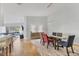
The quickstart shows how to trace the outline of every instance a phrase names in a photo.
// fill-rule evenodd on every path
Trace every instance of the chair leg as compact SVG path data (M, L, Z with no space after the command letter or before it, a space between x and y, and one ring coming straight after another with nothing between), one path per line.
M56 39L54 42L54 47L56 51Z
M8 56L8 47L6 47L6 56Z
M48 49L49 42L47 43L47 47Z
M9 46L9 53L11 53L11 43Z
M57 40L57 50L59 50L59 45Z
M13 42L12 40L11 46L13 49Z
M68 48L66 46L67 55L69 56Z
M2 49L2 53L4 56L4 46Z
M47 47L48 49L48 45L47 43Z
M42 42L43 45L45 45L45 42Z
M72 53L74 53L73 47L71 46Z
M54 47L54 42L52 42L52 43Z
M40 40L40 43L42 43L42 40Z

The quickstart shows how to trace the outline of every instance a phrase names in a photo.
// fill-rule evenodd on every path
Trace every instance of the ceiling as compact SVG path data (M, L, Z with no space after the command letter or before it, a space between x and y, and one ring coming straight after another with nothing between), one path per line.
M33 16L39 15L37 16L41 15L39 16L45 16L49 14L50 13L50 9L51 5L48 9L47 6L50 4L48 3L2 3L1 5L3 9L4 13L5 15L5 13L8 14L18 14L16 15L20 14L18 15L24 14L26 16L32 16L35 15Z
M48 3L15 3L19 6L24 6L29 7L27 6L31 7L34 7L45 8L50 4Z

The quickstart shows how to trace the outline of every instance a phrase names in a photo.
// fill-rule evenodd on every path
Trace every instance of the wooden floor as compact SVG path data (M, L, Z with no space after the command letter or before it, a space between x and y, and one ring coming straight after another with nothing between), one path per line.
M16 39L13 44L13 48L11 54L10 52L9 56L67 56L67 54L65 48L64 49L62 48L61 47L59 51L55 50L53 46L49 46L48 50L45 45L44 47L41 43L40 45L40 41L36 40L24 40ZM79 56L79 46L74 46L75 54L72 54L70 49L70 55L73 56Z
M40 44L40 40L31 40L31 41L35 46L36 44L37 49L41 56L67 56L66 48L64 47L65 48L59 47L59 50L55 50L52 44L51 43L47 49L47 46L45 45ZM75 45L73 46L74 52L73 54L71 48L68 49L69 51L70 56L79 56L79 45Z
M14 56L40 56L40 55L37 50L37 48L30 42L32 41L26 40L28 41L24 40L16 39L18 40L15 40L13 49L11 54L9 55Z

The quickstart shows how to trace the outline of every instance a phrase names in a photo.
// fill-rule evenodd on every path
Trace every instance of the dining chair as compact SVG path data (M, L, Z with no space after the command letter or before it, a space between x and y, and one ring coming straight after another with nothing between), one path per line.
M43 39L44 41L43 34L45 32L41 32L40 35L40 43L44 44L43 43Z
M57 33L57 36L62 37L64 35L61 33ZM59 41L62 41L62 39L59 39Z
M57 44L62 45L62 47L66 47L67 54L69 57L69 53L68 49L70 46L73 54L74 52L73 48L73 44L75 36L76 35L69 35L68 40L66 41L61 41Z
M13 37L8 37L1 39L0 44L0 50L2 53L0 54L5 55L6 55L6 56L10 54L13 46L12 47L13 43Z
M0 52L1 50L0 56L3 56L4 54L3 55L4 51L4 46L3 48L2 43L0 43Z
M52 35L56 36L56 32L53 32Z
M54 46L54 40L49 38L47 34L43 33L43 44L47 43L47 49L49 45L51 42Z
M1 53L4 57L5 53L7 55L8 48L7 47L6 40L1 42L0 43L0 49L2 53ZM6 53L3 52L6 51Z

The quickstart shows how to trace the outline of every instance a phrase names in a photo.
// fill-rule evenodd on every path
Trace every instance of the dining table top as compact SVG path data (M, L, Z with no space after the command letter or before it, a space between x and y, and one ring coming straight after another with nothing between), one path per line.
M10 35L1 35L0 38L0 42L2 42L6 40L8 40L6 39L13 37Z
M0 37L0 47L4 47L9 45L11 42L12 40L13 42L12 37L11 35L3 35L1 36Z
M67 39L67 37L65 36L61 36L63 37L57 36L52 35L47 37L51 38L62 39Z

